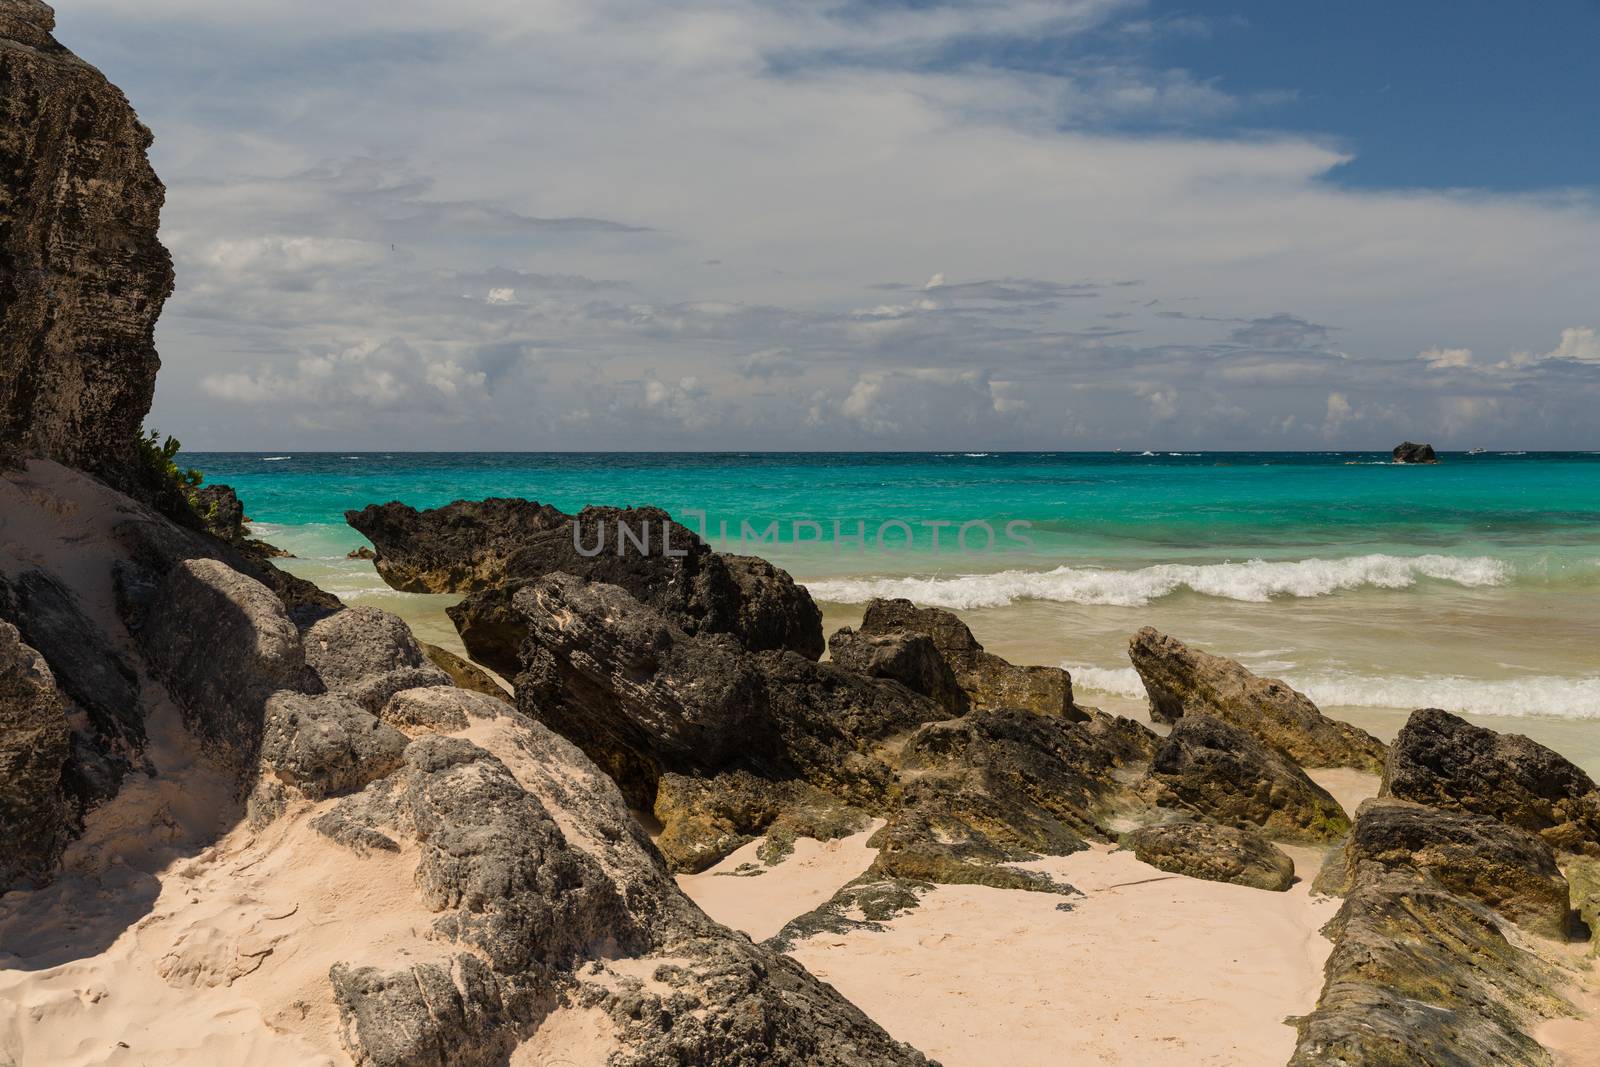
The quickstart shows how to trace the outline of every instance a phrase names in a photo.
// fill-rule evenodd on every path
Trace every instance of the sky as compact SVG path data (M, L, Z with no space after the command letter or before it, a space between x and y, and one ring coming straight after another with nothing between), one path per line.
M56 36L121 85L157 138L151 158L169 188L162 230L179 275L156 336L165 363L149 423L195 450L1111 449L1385 449L1406 437L1448 448L1600 448L1600 139L1594 136L1593 42L1600 38L1598 0L1292 3L1272 0L1179 4L1148 0L457 0L449 4L391 0L61 0Z

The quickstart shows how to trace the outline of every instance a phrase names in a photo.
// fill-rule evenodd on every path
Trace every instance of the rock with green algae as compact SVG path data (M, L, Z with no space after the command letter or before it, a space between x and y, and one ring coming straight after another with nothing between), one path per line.
M1377 878L1394 871L1412 871L1431 878L1448 891L1481 902L1527 930L1558 939L1569 933L1569 889L1551 849L1537 836L1486 817L1447 811L1390 798L1378 798L1364 802L1357 813L1351 833L1340 854L1326 866L1316 889L1345 896L1359 881Z
M1161 870L1196 878L1229 883L1276 892L1286 891L1296 879L1293 859L1257 832L1213 824L1193 822L1173 822L1143 827L1124 836L1122 843L1133 851L1138 859Z
M707 778L668 774L661 778L652 812L663 828L655 842L674 873L695 873L709 868L748 842L765 836L758 858L768 866L779 862L791 852L795 840L803 836L825 842L864 830L872 818L865 811L839 802L828 794L799 780L772 782L740 769Z
M1217 823L1258 829L1270 837L1309 842L1333 842L1349 831L1349 819L1336 800L1281 751L1261 743L1251 733L1219 719L1193 714L1182 717L1155 751L1147 782L1152 797L1162 806L1176 808Z

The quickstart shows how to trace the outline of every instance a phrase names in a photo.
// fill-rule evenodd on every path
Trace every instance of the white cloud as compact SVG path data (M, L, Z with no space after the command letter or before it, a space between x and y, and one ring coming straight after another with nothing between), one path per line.
M1600 339L1592 327L1574 327L1563 330L1560 343L1556 349L1546 355L1546 359L1566 359L1589 363L1600 363Z
M1419 358L1423 360L1429 369L1451 369L1471 366L1473 362L1473 351L1468 348L1444 348L1436 346L1419 352Z

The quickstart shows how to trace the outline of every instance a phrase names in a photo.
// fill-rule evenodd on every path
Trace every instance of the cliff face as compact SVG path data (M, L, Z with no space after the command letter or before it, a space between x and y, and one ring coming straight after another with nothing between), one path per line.
M159 359L153 343L153 327L174 283L171 258L156 236L165 190L145 156L153 138L119 89L53 39L54 10L38 0L0 0L0 459L41 456L98 474L126 488L132 482L135 439L151 404Z

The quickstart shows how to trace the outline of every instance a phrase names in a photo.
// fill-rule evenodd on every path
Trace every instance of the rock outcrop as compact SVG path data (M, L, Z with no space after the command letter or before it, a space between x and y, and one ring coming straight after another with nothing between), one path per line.
M1439 709L1415 710L1393 744L1384 773L1383 792L1400 799L1487 816L1538 835L1557 851L1600 856L1600 793L1590 776L1559 754L1521 735L1497 733Z
M404 622L392 614L374 608L356 607L339 611L315 622L304 633L305 659L308 667L326 691L342 695L374 715L398 692L415 688L453 685L450 676L431 662Z
M1231 883L1271 891L1285 891L1294 883L1295 869L1292 858L1260 834L1252 831L1198 822L1173 822L1143 827L1128 834L1123 842L1140 860L1161 870L1207 880Z
M1349 818L1335 799L1278 749L1265 745L1240 727L1208 716L1191 714L1182 716L1156 750L1149 770L1149 784L1157 802L1224 825L1256 828L1273 837L1314 842L1332 842L1350 830Z
M1383 797L1362 804L1340 858L1327 866L1317 888L1345 895L1359 880L1381 878L1395 871L1408 871L1431 879L1449 892L1478 901L1525 928L1551 938L1564 938L1569 930L1569 887L1549 847L1539 837L1486 817L1457 813Z
M820 613L808 594L785 573L762 560L718 553L660 509L588 507L574 517L532 501L491 498L420 512L397 502L346 513L347 521L376 545L375 566L388 583L404 591L469 593L450 613L472 658L507 677L515 675L521 636L509 599L523 584L557 572L618 586L689 633L730 633L749 651L790 650L815 660L824 652Z
M929 634L910 632L875 634L857 633L846 626L829 637L830 659L841 667L871 677L894 680L931 699L952 716L964 715L971 707L971 697L960 685L953 671Z
M1392 455L1394 462L1402 464L1438 464L1438 458L1431 444L1406 441L1395 447L1392 451Z
M119 89L53 39L54 12L36 0L5 0L0 5L0 462L36 455L99 474L125 489L140 489L136 442L152 400L159 360L153 342L153 327L173 284L172 260L157 238L164 188L145 158L152 139Z
M1151 719L1170 724L1187 715L1207 715L1246 730L1265 743L1283 750L1304 767L1350 767L1376 774L1383 768L1385 745L1357 727L1325 717L1309 699L1280 680L1259 678L1237 662L1189 648L1182 642L1146 626L1132 637L1128 654L1148 693Z
M6 843L0 851L0 895L15 886L37 885L49 878L67 841L72 812L62 781L71 746L65 703L44 657L24 643L18 629L0 620L0 839Z
M845 639L847 647L865 639L901 638L918 634L928 637L949 666L959 687L970 696L973 707L981 710L1020 709L1048 715L1063 716L1082 721L1090 716L1074 704L1070 675L1062 668L1041 666L1017 666L985 650L964 623L952 613L936 608L919 608L907 599L877 599L868 603L859 632Z
M473 663L440 646L425 642L419 642L422 651L433 664L448 674L456 686L510 703L511 695L484 670Z

